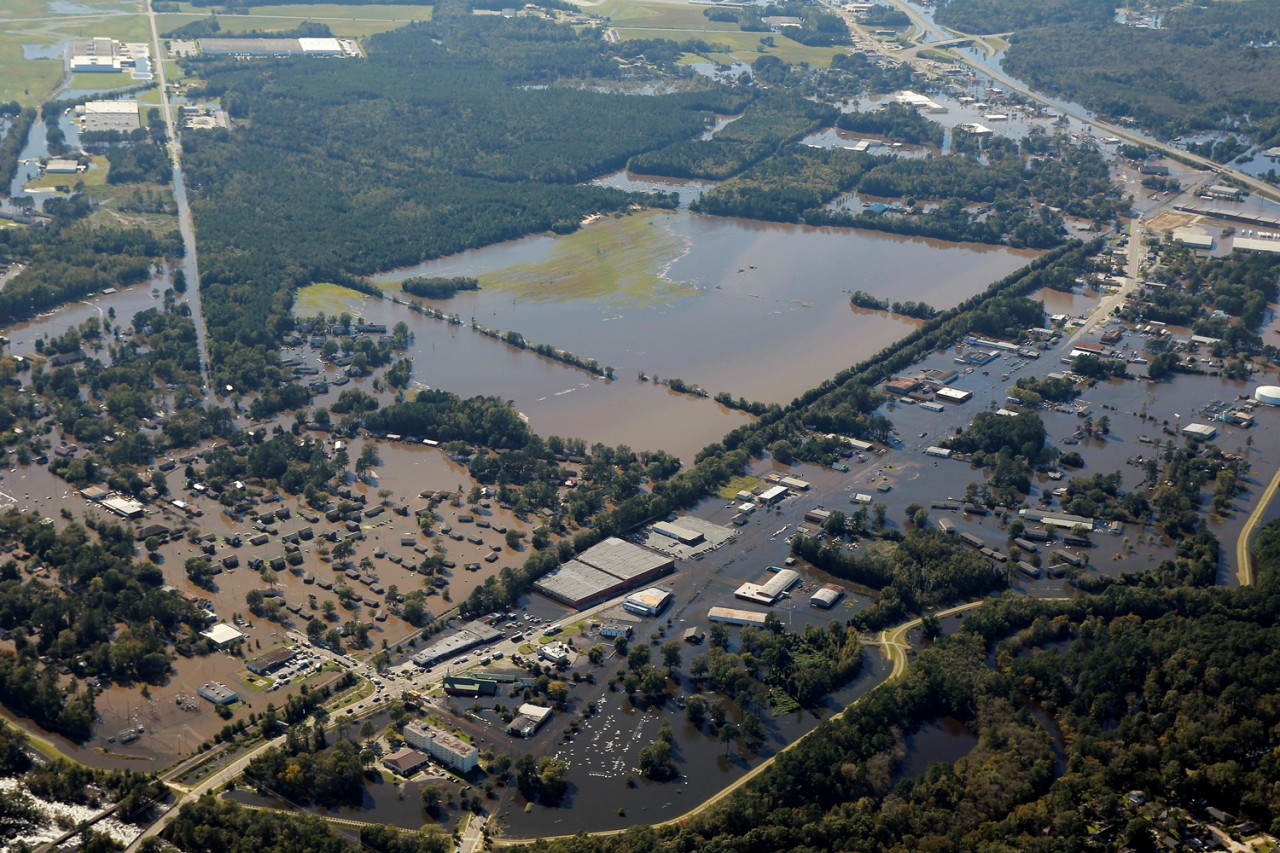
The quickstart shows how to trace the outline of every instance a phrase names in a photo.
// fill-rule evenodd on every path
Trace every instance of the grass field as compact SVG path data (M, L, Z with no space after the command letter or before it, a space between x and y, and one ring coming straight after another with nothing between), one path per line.
M229 34L253 30L272 32L293 30L303 22L312 21L326 24L336 36L360 38L400 27L410 22L430 20L434 8L429 5L386 5L346 6L334 4L298 4L254 7L245 14L217 15L222 31ZM211 7L202 7L189 3L180 3L179 12L157 15L157 26L162 34L216 13Z
M24 189L29 190L49 190L59 185L72 186L80 182L86 187L100 186L105 185L108 171L108 162L105 156L92 156L90 168L87 172L75 175L63 174L44 175L28 183Z
M330 283L316 283L298 290L295 297L294 312L296 316L312 316L319 313L337 316L345 312L357 312L362 301L370 297L357 291Z
M598 220L572 234L557 238L552 258L544 262L517 265L479 276L482 287L519 293L522 298L564 300L588 298L647 303L664 301L688 293L686 286L662 278L662 268L683 254L686 248L684 241L666 226L670 214L658 210L620 217L609 217Z
M776 56L789 64L807 62L815 67L828 66L832 56L847 52L848 48L810 48L779 34L772 34L778 46L761 50L761 38L771 34L742 32L735 24L711 21L703 14L707 7L669 0L603 0L598 5L582 4L585 12L608 17L622 39L664 38L679 41L701 39L712 43L728 45L730 52L708 55L705 59L722 63L737 61L749 63L764 53Z
M68 40L105 36L127 41L145 41L149 39L149 27L135 0L76 0L75 9L93 9L95 13L68 15L51 13L45 0L5 0L0 5L0 100L16 99L25 104L38 104L52 92L62 78L65 66L62 59L25 59L23 46L60 47ZM78 79L85 88L111 88L132 85L127 75L83 75Z

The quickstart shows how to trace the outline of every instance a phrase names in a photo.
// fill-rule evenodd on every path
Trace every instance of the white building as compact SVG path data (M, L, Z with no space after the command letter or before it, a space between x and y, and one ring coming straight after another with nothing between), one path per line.
M459 773L466 773L478 766L478 751L475 746L449 733L429 726L419 721L412 721L404 726L403 733L406 742L429 755L443 765Z

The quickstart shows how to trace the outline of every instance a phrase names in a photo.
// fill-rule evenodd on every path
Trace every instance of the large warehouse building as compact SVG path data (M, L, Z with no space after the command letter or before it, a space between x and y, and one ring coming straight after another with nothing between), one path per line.
M674 570L675 559L611 536L585 551L548 574L534 584L534 589L552 599L576 608L581 608L643 585Z
M338 39L334 38L203 38L198 40L201 52L208 55L257 56L284 56L295 55L318 56L342 56L344 52Z

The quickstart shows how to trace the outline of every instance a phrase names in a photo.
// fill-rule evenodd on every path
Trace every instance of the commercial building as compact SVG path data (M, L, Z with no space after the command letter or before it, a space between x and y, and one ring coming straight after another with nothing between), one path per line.
M524 738L532 737L552 717L552 709L545 707L524 703L517 710L517 715L509 725L506 730L508 734Z
M1027 522L1036 522L1049 526L1061 528L1069 528L1080 526L1090 531L1094 530L1095 523L1093 519L1060 512L1049 512L1028 508L1019 510L1019 515Z
M412 721L404 726L403 733L406 742L422 751L443 765L459 773L466 773L478 766L478 751L475 746L449 733L429 726L419 721Z
M140 128L139 109L137 100L97 100L84 103L76 108L77 115L81 118L83 131L114 131L127 133Z
M674 570L675 562L673 558L611 536L546 575L534 584L534 589L552 599L576 608L580 608L617 595L670 573Z
M244 640L245 636L242 632L225 623L218 623L200 634L209 639L221 650Z
M763 505L767 506L772 505L780 501L787 496L788 491L786 487L781 485L771 487L767 489L759 495L759 502Z
M806 491L811 488L811 484L807 481L798 478L785 476L779 479L779 484L791 490L802 491Z
M47 162L44 170L46 175L59 174L75 174L79 172L80 168L79 162L75 160L63 159L52 159Z
M910 90L905 90L894 95L894 99L897 103L930 113L947 113L947 108L927 96Z
M754 626L765 625L767 613L723 607L717 607L709 608L708 619L713 622L743 626L749 625Z
M962 403L971 399L973 395L970 391L946 387L938 388L935 394L937 399L955 403Z
M661 521L652 524L652 530L658 534L675 540L686 545L695 545L703 541L705 537L701 533L671 522Z
M477 646L485 644L502 637L502 632L483 622L475 621L465 624L455 633L434 643L412 657L412 662L421 667L429 667L442 660L448 659Z
M783 594L799 581L799 574L794 570L775 567L770 567L770 572L774 575L763 584L747 583L740 586L735 592L735 597L761 604L768 605L774 604Z
M893 379L885 383L885 391L899 395L906 395L918 390L921 386L920 380L905 377Z
M643 616L658 616L670 603L673 596L673 590L664 587L654 586L640 591L626 597L623 602L624 610Z
M829 510L818 508L805 511L804 517L804 521L820 525L824 523L832 514Z
M112 496L99 501L103 507L120 516L127 519L134 519L142 516L144 512L144 506L138 501L120 496Z
M953 454L952 450L938 446L929 446L925 451L925 455L941 458L950 458Z
M569 648L563 643L554 643L550 644L541 645L538 650L538 656L553 665L568 661L570 656Z
M1181 433L1183 436L1203 440L1209 440L1215 437L1217 433L1216 428L1210 425L1195 423L1191 423L1182 428Z
M599 634L602 638L615 639L619 637L623 637L628 639L632 636L633 630L630 625L623 625L611 624L609 625L603 625L599 630Z
M1275 253L1280 252L1280 240L1261 238L1235 236L1232 245L1234 251L1249 252L1264 252Z
M383 766L400 776L406 778L411 777L430 761L430 757L425 753L413 748L403 748L381 759Z
M810 605L816 607L823 609L830 609L835 606L844 595L844 588L836 584L826 584L810 597Z
M298 649L291 647L285 647L268 652L247 662L246 667L250 672L259 675L267 675L279 669L294 659L298 653Z
M216 705L225 705L236 702L238 695L224 684L215 682L207 682L196 689L198 695Z
M1172 238L1175 242L1197 249L1212 250L1215 242L1213 236L1202 229L1194 226L1184 226L1173 229Z

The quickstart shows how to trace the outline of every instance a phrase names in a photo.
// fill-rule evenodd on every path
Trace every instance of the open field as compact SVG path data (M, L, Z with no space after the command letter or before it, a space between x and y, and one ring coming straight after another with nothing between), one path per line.
M60 48L66 40L96 36L107 36L127 41L142 41L149 38L146 18L139 14L138 4L132 0L83 0L72 7L76 12L94 10L91 14L57 14L42 0L6 0L0 7L0 100L16 99L25 104L38 104L51 93L63 77L65 67L62 58L26 59L23 46L38 48ZM111 86L118 75L93 75L94 80L83 85L94 87ZM130 83L126 75L119 75L119 79Z
M364 37L399 27L414 21L431 20L433 7L429 5L387 5L345 6L333 4L299 4L255 7L244 14L217 14L223 33L230 34L251 30L278 32L292 30L308 20L327 24L335 36ZM196 6L190 3L180 3L178 12L157 15L157 26L162 34L205 17L216 15L214 8Z
M668 214L659 210L630 215L600 219L569 235L557 238L552 257L544 261L514 265L479 277L482 287L510 292L524 299L565 300L576 299L612 299L649 303L660 302L686 293L686 287L663 278L663 268L686 251L684 240L667 227ZM382 286L399 290L398 282L383 282Z
M317 283L298 290L295 297L295 313L299 316L311 316L321 312L331 315L338 315L352 310L353 303L358 304L359 300L367 298L363 293L331 283Z
M778 46L764 51L789 63L808 62L818 68L829 64L832 56L847 52L848 48L808 47L779 34L742 32L735 24L711 21L703 13L708 7L661 0L605 0L597 5L582 4L584 11L608 18L623 39L664 38L679 41L698 39L729 46L731 52L711 54L704 59L724 63L739 61L749 63L762 54L759 49L761 38L772 35Z
M26 184L26 190L48 190L60 185L69 186L81 183L86 187L105 185L108 172L108 162L105 156L93 156L89 171L76 175L62 174L44 175Z

